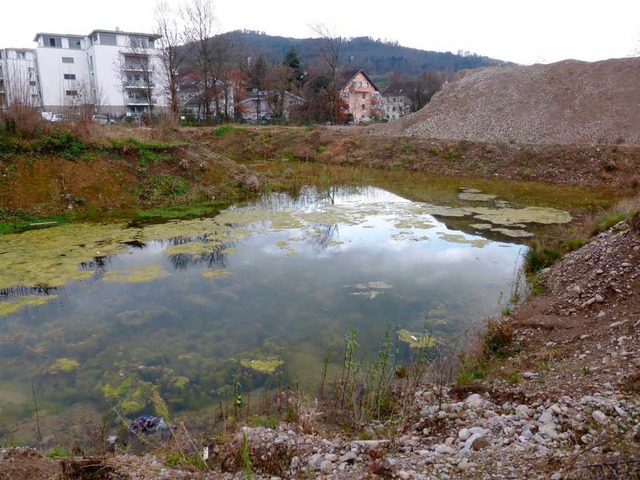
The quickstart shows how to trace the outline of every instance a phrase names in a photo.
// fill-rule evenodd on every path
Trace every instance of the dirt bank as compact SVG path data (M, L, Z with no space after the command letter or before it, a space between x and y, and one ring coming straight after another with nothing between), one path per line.
M640 189L640 148L621 145L531 145L426 139L417 137L390 137L368 134L365 129L352 128L223 127L173 131L164 134L159 145L153 144L148 148L147 132L138 130L118 131L113 134L130 140L107 149L88 146L82 153L22 151L12 155L0 156L0 222L22 217L37 218L72 212L84 213L115 209L141 209L155 206L209 201L213 199L231 199L290 182L288 178L264 178L256 164L297 161L466 177L499 178L571 185L617 187L624 196Z

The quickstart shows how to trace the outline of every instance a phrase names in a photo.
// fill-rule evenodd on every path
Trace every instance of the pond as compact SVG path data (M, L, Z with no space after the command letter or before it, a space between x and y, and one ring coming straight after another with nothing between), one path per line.
M283 382L311 388L319 384L325 353L332 352L331 363L339 364L346 333L355 328L362 357L373 356L387 328L418 337L426 327L432 337L442 343L461 336L507 305L521 286L520 266L527 248L523 244L536 226L570 221L570 215L557 209L531 207L517 208L492 195L471 189L460 189L456 207L412 201L376 186L303 190L297 197L274 193L250 204L236 205L210 217L136 226L126 222L72 224L0 237L0 433L6 435L21 421L34 418L34 391L43 417L64 412L70 405L88 404L103 412L113 405L126 418L149 412L153 395L163 398L172 412L196 412L216 405L229 394L232 371L239 373L243 390L249 391ZM458 230L447 227L446 219L465 222Z

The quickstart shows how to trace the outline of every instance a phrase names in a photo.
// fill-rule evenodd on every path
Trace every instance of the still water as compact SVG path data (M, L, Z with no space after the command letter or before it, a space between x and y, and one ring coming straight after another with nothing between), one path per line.
M309 387L318 383L325 353L331 348L334 362L339 362L345 335L353 328L358 332L359 356L371 358L387 327L420 333L426 323L432 336L443 341L458 336L508 303L526 247L494 232L490 240L480 235L492 225L480 224L463 232L449 229L438 214L460 217L460 212L443 212L439 206L411 201L376 187L319 190L307 189L297 198L277 193L252 204L235 206L214 217L133 228L128 225L73 225L0 237L0 311L0 411L5 434L11 424L33 416L32 383L43 415L63 412L67 405L86 402L103 410L112 405L129 418L150 411L149 397L157 392L166 400L172 412L195 411L214 405L227 394L233 369L241 373L243 389L255 389L267 382L298 382ZM272 374L255 372L261 367L275 369Z

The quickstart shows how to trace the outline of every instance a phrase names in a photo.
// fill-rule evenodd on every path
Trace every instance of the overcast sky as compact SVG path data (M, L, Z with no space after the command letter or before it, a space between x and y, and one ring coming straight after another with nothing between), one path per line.
M317 37L311 25L324 24L336 34L345 37L368 36L377 39L395 41L404 46L428 50L457 52L461 50L524 64L553 62L568 58L592 61L640 54L640 0L397 0L393 2L341 0L213 0L218 22L216 32L224 32L239 29L257 30L272 35L300 38ZM0 47L34 47L32 40L36 32L88 34L93 29L113 29L117 26L124 31L153 31L156 0L109 0L105 1L81 0L1 0ZM192 0L168 0L171 4L180 5Z

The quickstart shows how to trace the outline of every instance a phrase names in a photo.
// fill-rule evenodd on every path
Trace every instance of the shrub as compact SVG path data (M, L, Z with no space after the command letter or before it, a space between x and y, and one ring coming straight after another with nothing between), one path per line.
M490 357L507 357L513 350L513 342L515 338L515 333L509 323L505 321L494 319L488 319L486 331L482 335L483 352Z
M532 274L536 273L554 263L557 259L561 257L561 253L556 250L543 247L533 242L530 246L525 257L524 268L527 273Z
M616 211L608 212L604 214L597 218L595 224L593 228L593 233L594 235L608 230L615 225L620 222L626 219L628 215L628 212Z
M577 250L586 244L584 239L580 237L575 237L570 239L561 241L559 242L559 246L565 250L569 251L573 251Z

